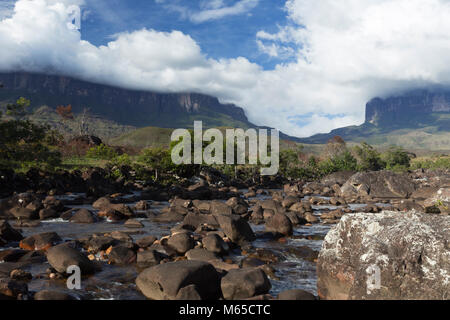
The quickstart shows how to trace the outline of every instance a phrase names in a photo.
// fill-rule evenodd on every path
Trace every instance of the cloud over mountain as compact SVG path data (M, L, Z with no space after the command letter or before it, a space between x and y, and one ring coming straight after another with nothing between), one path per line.
M19 70L60 73L88 80L130 88L164 91L194 91L218 96L222 101L233 102L245 108L250 119L257 124L274 126L288 133L304 136L319 132L325 132L337 127L362 122L365 102L376 95L382 95L398 90L433 84L449 84L450 77L450 1L444 0L325 0L288 0L285 5L289 23L274 34L261 30L254 38L261 42L260 48L268 53L290 56L290 61L278 65L272 70L266 70L242 56L231 59L212 59L205 56L201 47L190 36L179 31L166 32L144 29L119 34L105 46L96 46L82 39L79 31L68 28L70 5L82 5L82 0L18 0L11 17L0 20L0 71ZM203 8L205 12L223 9L223 3L219 1L213 6Z

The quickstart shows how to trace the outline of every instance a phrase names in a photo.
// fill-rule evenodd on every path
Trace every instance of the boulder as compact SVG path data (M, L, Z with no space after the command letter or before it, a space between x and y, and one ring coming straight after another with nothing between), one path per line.
M139 247L144 248L150 247L157 239L156 237L151 235L152 236L147 236L143 238L136 240L136 243Z
M317 300L315 296L309 292L303 290L297 289L293 289L291 290L287 290L280 293L279 294L277 298L279 300Z
M241 300L268 293L271 288L271 284L264 271L259 268L247 268L245 269L234 269L229 271L221 280L221 286L223 297L227 300Z
M168 241L168 245L175 250L178 254L183 255L189 250L194 248L195 244L194 239L189 234L185 233L179 233L170 237Z
M87 258L85 254L78 250L74 248L68 243L64 243L50 248L47 252L47 257L48 261L53 268L60 273L66 273L68 267L74 265L79 266L83 275L91 274L95 273L96 269L97 269L94 263Z
M400 174L389 171L382 171L378 172L360 172L353 175L349 179L341 188L341 195L346 198L352 198L350 197L360 196L364 197L369 196L373 198L409 198L415 190L415 186L413 180L406 174Z
M183 295L180 290L191 285L195 285L195 290L202 300L217 300L220 296L220 280L219 275L214 267L210 264L206 262L192 260L190 261L181 261L166 263L149 268L140 273L136 280L137 288L148 298L154 300L173 300L177 298L178 294Z
M150 249L150 250L141 251L137 253L137 261L138 265L147 267L159 264L166 256L159 252L155 250Z
M194 260L205 261L207 262L212 260L221 259L216 254L205 249L199 248L194 248L196 249L192 249L185 253L188 260Z
M38 218L38 214L37 212L30 209L25 208L21 207L16 207L9 210L10 214L14 216L14 217L18 219L31 220L36 219Z
M76 298L69 294L61 291L49 290L42 290L34 294L34 300L47 301L60 301L77 300Z
M275 234L286 236L290 236L293 232L293 228L291 220L284 214L279 213L270 218L266 223L266 231L271 232Z
M385 211L377 214L354 213L343 216L339 224L332 228L325 238L318 259L317 268L319 297L325 299L448 299L450 290L450 216L421 214L414 211L403 213Z
M228 238L234 243L239 244L255 240L255 235L248 222L239 216L231 215L217 215L216 217L220 227Z
M83 209L80 209L71 217L69 221L73 223L86 224L94 223L96 222L96 218L92 212L86 209L82 208Z
M108 256L108 262L111 264L126 265L131 264L136 262L136 253L125 245L119 245L114 247L109 251Z
M57 233L53 232L42 233L33 235L26 238L21 241L19 245L21 249L28 250L47 250L51 247L62 242L62 240Z
M0 238L6 241L6 242L13 241L19 241L23 239L23 237L20 232L13 228L7 221L1 220L0 221Z
M219 235L215 234L210 234L205 237L202 240L203 247L207 250L213 253L221 254L226 253L229 249L229 247L225 242Z

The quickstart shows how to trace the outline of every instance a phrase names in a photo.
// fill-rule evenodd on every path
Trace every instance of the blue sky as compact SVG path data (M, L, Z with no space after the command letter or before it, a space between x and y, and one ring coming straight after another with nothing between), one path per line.
M250 121L256 124L274 127L292 135L307 136L345 126L361 124L364 120L365 104L374 97L383 97L422 86L450 84L450 2L442 0L160 0L0 0L0 59L0 71L7 72L13 71L52 72L95 82L133 89L163 92L197 92L217 97L222 102L236 104L244 109ZM81 6L83 18L80 32L71 23L71 9Z
M82 37L95 45L103 45L110 41L112 35L123 32L129 32L144 28L170 32L175 29L191 36L201 47L204 54L215 59L243 56L267 69L272 69L276 64L290 59L279 59L265 54L259 50L256 40L257 32L263 30L269 33L276 33L280 26L288 24L287 16L283 1L264 0L254 1L255 6L251 6L239 13L224 16L204 21L193 21L189 14L194 15L209 9L205 7L206 0L167 0L163 1L147 0L88 0L83 8ZM232 7L242 1L232 0L224 0L221 7Z

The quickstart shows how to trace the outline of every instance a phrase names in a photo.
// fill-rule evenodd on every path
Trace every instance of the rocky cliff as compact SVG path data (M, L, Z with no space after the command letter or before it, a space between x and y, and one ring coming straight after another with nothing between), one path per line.
M193 120L203 120L206 126L213 126L238 125L242 127L254 126L248 120L243 109L232 104L221 104L217 98L197 93L162 93L130 90L78 80L69 77L26 73L0 73L0 82L5 86L0 92L0 101L11 101L22 95L31 100L34 108L44 105L54 108L59 105L71 104L75 113L79 112L84 108L88 108L95 114L124 125L130 125L140 127L148 126L169 127L188 127L193 125Z

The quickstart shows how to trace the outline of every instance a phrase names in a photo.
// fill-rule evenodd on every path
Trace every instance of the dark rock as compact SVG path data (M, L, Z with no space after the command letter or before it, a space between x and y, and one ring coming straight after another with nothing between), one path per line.
M122 245L120 245L112 248L108 255L109 260L108 260L110 264L126 265L131 264L136 262L136 253L132 250L126 246Z
M93 274L97 269L94 263L87 258L85 254L74 248L69 244L66 243L55 246L51 248L47 251L47 257L48 261L53 268L60 273L66 273L68 267L74 265L79 266L83 275Z
M142 266L147 267L159 264L159 263L168 256L164 255L156 250L149 249L151 250L139 251L137 254L137 261L138 265L142 267Z
M271 288L270 282L263 270L259 268L251 268L249 269L237 269L231 270L221 279L221 286L223 297L227 300L240 300L268 293Z
M27 250L47 250L51 247L62 242L62 240L57 233L53 232L48 232L44 233L36 234L23 239L20 243L20 248Z
M19 241L23 239L23 237L20 232L10 226L10 225L7 221L1 220L0 221L0 238L6 241Z
M197 301L202 300L200 295L195 285L188 285L188 286L181 288L178 292L177 297L176 295L176 300L189 301Z
M189 250L194 248L195 244L193 237L186 233L179 233L174 235L173 235L169 238L168 243L168 245L174 249L178 254L183 255Z
M292 235L293 231L293 227L290 219L284 214L278 213L267 221L266 224L266 231L281 235L288 236Z
M32 279L33 278L31 273L28 272L20 269L16 269L11 271L10 276L11 279L21 281L28 281Z
M200 226L204 224L215 227L218 227L219 225L215 216L208 214L195 213L191 212L193 213L188 213L184 218L182 224L187 227L189 227L193 230L197 229Z
M73 223L86 224L96 223L96 218L92 212L86 209L83 208L79 210L68 220Z
M229 249L229 247L225 242L219 235L215 234L210 234L208 235L202 239L202 243L204 248L211 252L219 254L223 254L227 252Z
M195 248L197 249L192 249L186 252L186 256L188 260L194 260L205 261L207 262L213 260L220 259L218 255L205 249L199 248Z
M53 209L51 208L47 208L49 209L41 209L39 212L39 216L40 220L44 220L48 219L55 218L59 217L58 213Z
M315 296L309 292L303 290L297 289L293 289L291 290L287 290L280 293L279 294L277 298L279 300L317 300Z
M155 236L147 236L143 238L137 240L136 243L139 247L144 248L150 247L157 239Z
M140 273L136 280L137 287L147 298L155 300L171 300L176 299L181 289L194 284L195 288L202 300L217 300L220 296L220 281L219 276L215 268L210 264L205 262L192 260L193 261L184 261L172 262L163 264L149 268Z
M34 294L34 300L53 301L53 300L58 301L77 300L76 298L69 294L64 292L52 290L43 290Z
M23 250L17 249L10 249L6 250L0 251L0 261L9 262L16 262L28 252Z
M37 212L29 209L20 207L15 207L17 208L10 209L10 214L12 214L15 218L20 219L31 220L39 218Z
M24 283L20 281L14 280L7 278L0 278L0 300L5 299L9 299L16 300L20 296L24 296L28 294L28 286Z
M227 237L234 243L239 244L255 240L255 236L248 222L239 216L231 215L218 215L216 217L221 228Z
M233 213L232 208L225 203L218 201L212 201L210 206L210 210L211 214L216 215L214 216L221 215L232 215Z

